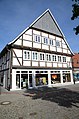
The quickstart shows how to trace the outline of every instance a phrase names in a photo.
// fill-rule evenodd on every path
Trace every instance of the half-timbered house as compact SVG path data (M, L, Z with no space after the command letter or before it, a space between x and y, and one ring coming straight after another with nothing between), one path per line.
M10 87L11 90L15 90L25 88L30 88L42 86L62 85L65 84L71 84L73 83L72 66L72 60L71 60L73 53L70 48L66 40L64 35L61 30L54 17L49 9L48 9L40 16L27 28L16 38L11 42L7 44L0 54L0 82L4 84L2 85L6 88Z

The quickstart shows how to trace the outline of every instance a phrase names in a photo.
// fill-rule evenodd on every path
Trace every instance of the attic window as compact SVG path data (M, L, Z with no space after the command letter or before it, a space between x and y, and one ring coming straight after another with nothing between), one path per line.
M41 41L41 40L40 36L36 35L35 34L34 41L40 43Z
M56 41L56 46L60 47L60 42L58 41Z
M48 44L48 38L45 38L44 36L43 42L44 44Z

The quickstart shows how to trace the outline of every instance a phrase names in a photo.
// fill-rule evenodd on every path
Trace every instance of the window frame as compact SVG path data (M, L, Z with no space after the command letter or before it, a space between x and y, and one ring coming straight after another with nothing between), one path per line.
M41 61L45 61L45 53L39 53L39 60ZM41 54L41 58L40 60L40 56Z
M56 40L56 46L58 47L62 47L60 45L60 41Z
M32 51L32 60L37 61L38 61L38 52ZM36 56L36 54L37 54L37 55Z
M31 60L31 51L27 50L23 50L23 60ZM24 53L25 52L27 53Z
M34 35L34 41L37 43L41 43L41 36L39 35Z

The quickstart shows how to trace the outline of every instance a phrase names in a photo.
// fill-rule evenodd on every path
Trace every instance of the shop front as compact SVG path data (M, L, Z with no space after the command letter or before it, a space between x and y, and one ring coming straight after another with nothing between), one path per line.
M57 84L63 84L67 82L71 82L71 77L72 75L70 71L63 71L59 70L61 71L49 70L25 70L21 69L23 70L19 69L21 70L13 70L12 77L12 89L19 89L28 88L32 88L42 86L47 86L52 85L50 86Z

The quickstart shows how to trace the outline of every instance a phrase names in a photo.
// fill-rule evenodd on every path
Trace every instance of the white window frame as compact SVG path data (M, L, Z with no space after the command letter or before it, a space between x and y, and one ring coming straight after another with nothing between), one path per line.
M52 55L52 60L53 62L57 62L57 56L56 55Z
M23 52L23 60L31 60L31 51L25 50ZM25 53L26 51L26 55Z
M48 41L50 40L46 37L43 37L43 43L47 45L50 43Z
M49 39L49 45L53 46L53 44L54 46L53 39Z
M56 46L59 47L60 47L60 41L56 40Z
M32 60L33 60L37 61L38 59L38 52L32 51ZM37 54L37 55L36 56L36 54Z
M45 53L41 53L40 51L39 56L40 61L45 61ZM40 60L40 56L41 54L41 58Z
M67 61L66 57L64 56L63 55L62 59L65 64Z
M41 43L41 36L39 35L34 35L34 41L38 43ZM40 42L39 40L40 37Z
M52 61L51 54L46 53L46 61L52 62L50 61Z
M58 62L62 62L62 60L61 56L58 55Z

